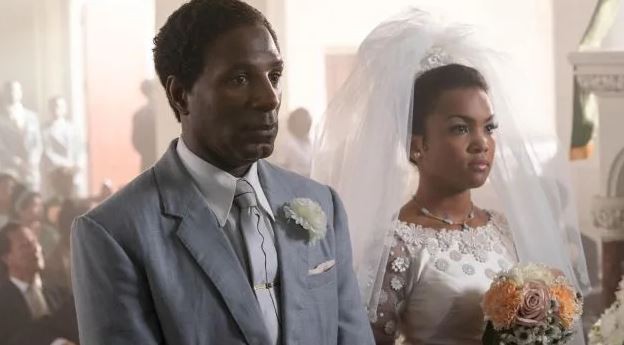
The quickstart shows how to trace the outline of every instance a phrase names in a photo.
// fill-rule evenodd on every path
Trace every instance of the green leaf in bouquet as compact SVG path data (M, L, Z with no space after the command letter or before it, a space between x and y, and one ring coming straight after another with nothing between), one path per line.
M482 344L485 345L499 345L503 344L498 333L494 328L491 322L492 321L488 321L486 327L486 328L482 337Z

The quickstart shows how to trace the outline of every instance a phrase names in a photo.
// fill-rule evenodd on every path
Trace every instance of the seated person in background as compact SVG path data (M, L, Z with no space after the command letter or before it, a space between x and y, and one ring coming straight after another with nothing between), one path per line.
M58 242L59 238L59 234L55 227L45 222L44 207L41 194L40 193L29 189L22 185L20 185L15 188L12 198L13 202L11 220L22 224L30 229L34 233L42 247L44 256L48 256Z
M45 239L40 236L40 241L43 247L45 256L47 260L57 246L61 236L59 226L59 221L60 213L64 205L67 201L71 201L76 193L76 187L74 182L75 170L70 168L57 168L50 173L48 177L52 184L47 186L48 192L48 197L44 203L43 228L51 228L55 230L44 235L49 238ZM47 241L50 240L51 244Z
M12 197L13 191L17 182L14 176L9 173L1 172L0 175L0 227L4 226L9 220L12 202Z
M85 213L97 204L87 199L67 199L62 205L58 217L58 226L60 239L56 247L46 259L46 267L43 274L46 281L64 288L71 291L71 286L70 265L71 261L70 254L70 242L71 226L74 219L79 216Z
M77 173L77 168L59 167L50 171L47 177L50 184L47 188L48 190L48 194L46 199L46 203L52 201L59 201L61 202L67 199L74 197L76 193L76 188L75 177Z
M9 223L0 230L0 257L9 277L0 284L0 340L0 344L7 345L69 345L77 342L77 327L73 301L69 293L65 290L49 285L40 279L40 273L44 266L44 261L39 243L36 237L29 228L17 223Z

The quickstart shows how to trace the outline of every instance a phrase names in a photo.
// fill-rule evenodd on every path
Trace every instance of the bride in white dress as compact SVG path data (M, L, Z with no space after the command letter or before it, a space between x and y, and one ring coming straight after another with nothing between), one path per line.
M482 46L470 28L442 23L417 10L411 10L381 24L369 34L360 47L354 70L328 108L315 148L312 177L333 186L342 197L349 217L355 268L378 344L480 344L485 324L480 304L494 274L516 262L538 262L561 269L581 288L586 288L587 274L573 209L564 209L560 194L548 178L548 173L535 158L530 141L514 125L513 105L501 82L502 70L493 51ZM564 177L556 175L559 187L568 185ZM574 344L584 344L581 331Z
M376 315L371 319L377 344L393 344L398 334L403 335L408 344L480 344L484 324L480 304L482 296L496 272L507 268L516 261L516 254L505 218L496 212L483 210L473 204L470 191L483 185L487 179L496 148L495 142L496 119L488 95L488 86L479 71L456 63L431 68L418 76L413 88L412 129L411 160L419 169L419 183L416 195L403 206L396 221Z

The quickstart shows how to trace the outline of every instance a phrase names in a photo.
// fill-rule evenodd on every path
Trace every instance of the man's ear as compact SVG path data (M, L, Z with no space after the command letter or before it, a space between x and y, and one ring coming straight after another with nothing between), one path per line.
M179 121L181 117L189 114L188 103L188 93L180 81L174 76L167 76L166 87L165 87L168 100L170 105L174 109Z

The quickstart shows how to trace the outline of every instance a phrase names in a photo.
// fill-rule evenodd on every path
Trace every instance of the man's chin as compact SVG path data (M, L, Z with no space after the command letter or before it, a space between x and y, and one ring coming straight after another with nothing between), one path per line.
M243 155L246 161L250 162L254 162L260 159L263 159L268 157L273 153L274 149L274 144L262 144L250 145Z
M274 145L275 144L272 143L268 144L264 144L258 145L258 146L256 151L259 158L259 159L268 157L273 153L274 149Z

